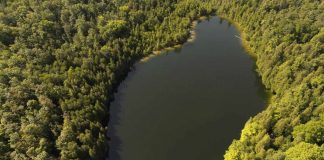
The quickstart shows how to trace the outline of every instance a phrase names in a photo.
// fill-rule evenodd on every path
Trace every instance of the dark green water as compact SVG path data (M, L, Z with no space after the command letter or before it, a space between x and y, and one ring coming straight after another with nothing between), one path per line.
M255 71L254 61L243 49L239 39L234 35L239 35L238 31L228 23L217 18L213 18L199 24L196 29L197 37L193 43L186 43L181 50L152 58L148 62L136 64L134 69L120 86L115 100L111 106L111 114L109 127L111 140L110 147L110 160L221 160L226 150L234 138L239 138L240 132L248 118L255 115L264 108L266 100L265 91Z

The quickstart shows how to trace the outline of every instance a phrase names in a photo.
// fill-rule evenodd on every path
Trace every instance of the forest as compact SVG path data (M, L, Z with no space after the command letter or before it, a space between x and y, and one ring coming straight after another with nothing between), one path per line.
M191 23L201 16L218 15L237 24L243 35L244 43L249 52L256 57L257 69L263 83L272 94L271 100L265 110L249 120L242 131L240 139L234 140L224 156L226 160L248 160L253 159L284 160L324 160L324 43L324 2L320 0L248 0L240 1L218 0L48 0L0 0L0 160L15 159L23 160L32 159L44 160L57 159L106 159L109 148L107 132L109 128L109 104L113 99L113 95L119 83L123 80L134 63L140 59L164 48L184 43L190 35Z
M230 1L219 2L217 9L217 13L239 24L244 36L249 52L255 54L258 71L262 79L263 84L271 91L273 95L266 109L248 121L243 129L239 140L234 140L225 155L225 159L229 160L236 159L254 159L279 160L283 159L292 160L320 160L324 159L324 88L324 7L324 2L320 0L266 0L262 1L256 0L228 2Z

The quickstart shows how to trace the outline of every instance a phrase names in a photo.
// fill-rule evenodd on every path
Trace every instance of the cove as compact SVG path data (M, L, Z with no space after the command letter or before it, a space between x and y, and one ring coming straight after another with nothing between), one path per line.
M111 138L110 145L110 160L220 160L233 139L239 138L241 130L248 119L264 109L266 102L266 94L263 86L255 71L255 61L244 51L239 38L239 32L229 23L218 18L214 17L198 24L195 30L197 38L194 42L184 44L182 48L174 51L154 57L144 63L137 63L126 79L121 84L110 107L109 137Z

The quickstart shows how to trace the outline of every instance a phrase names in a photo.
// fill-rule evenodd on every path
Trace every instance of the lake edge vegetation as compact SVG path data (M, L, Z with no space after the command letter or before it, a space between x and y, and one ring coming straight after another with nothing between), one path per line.
M238 23L251 53L256 54L258 71L265 85L274 95L269 105L265 110L249 120L243 129L239 140L234 140L225 155L225 159L321 159L324 151L323 143L324 139L324 94L324 67L323 44L324 40L323 17L324 3L319 0L263 0L232 1L224 0L197 1L193 0L164 0L163 2L155 0L122 0L118 1L96 0L75 1L71 0L46 0L42 1L2 0L0 6L0 159L105 159L108 151L108 107L117 86L137 60L153 53L153 51L184 43L190 35L191 23L200 16L207 16L215 13Z
M0 57L0 96L0 113L1 117L0 132L0 159L103 159L107 157L108 149L107 125L109 116L108 109L109 103L113 98L113 93L120 82L126 75L130 68L137 60L150 54L154 51L184 43L190 35L191 22L204 15L209 15L215 11L210 8L206 9L208 4L191 1L115 1L75 1L71 0L55 1L46 0L41 2L5 0L0 2Z
M324 27L323 19L324 15L324 2L308 0L304 1L278 1L257 1L249 0L247 1L219 1L217 9L217 14L223 16L239 25L240 30L244 33L243 40L249 51L256 56L257 70L261 76L263 84L272 92L272 96L266 109L249 120L243 129L239 140L234 140L224 157L227 160L243 159L290 160L300 160L323 159L324 151L324 93Z

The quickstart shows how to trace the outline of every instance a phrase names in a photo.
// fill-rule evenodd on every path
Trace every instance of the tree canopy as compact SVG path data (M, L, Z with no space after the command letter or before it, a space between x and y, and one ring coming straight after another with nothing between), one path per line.
M324 30L323 26L324 2L320 0L252 0L237 1L221 0L86 0L79 1L72 0L0 0L0 152L0 159L105 159L109 148L107 135L109 114L109 103L113 98L113 92L135 62L141 58L161 49L185 42L190 35L191 23L199 17L214 14L224 17L238 24L242 32L244 41L250 53L256 56L257 68L264 84L273 94L270 103L265 110L249 120L243 130L239 140L234 140L225 155L225 159L310 159L323 159L324 83Z

